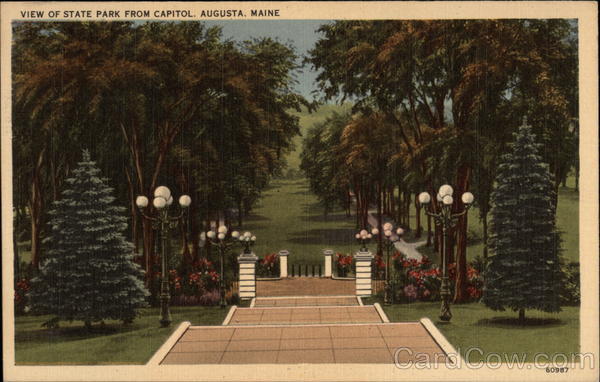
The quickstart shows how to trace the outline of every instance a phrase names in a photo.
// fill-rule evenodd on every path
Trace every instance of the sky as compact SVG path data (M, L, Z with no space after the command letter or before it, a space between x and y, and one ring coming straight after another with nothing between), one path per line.
M217 21L205 21L206 26L213 26L217 25L222 27L223 35L223 39L231 39L237 41L241 41L256 37L270 37L278 40L283 43L289 43L295 47L298 55L302 57L308 54L308 52L319 38L320 34L316 31L320 25L329 22L325 20L253 20L249 21L243 20L221 20ZM307 65L303 68L301 72L296 73L296 78L298 82L295 89L308 100L313 100L314 96L312 93L316 88L315 79L318 74Z

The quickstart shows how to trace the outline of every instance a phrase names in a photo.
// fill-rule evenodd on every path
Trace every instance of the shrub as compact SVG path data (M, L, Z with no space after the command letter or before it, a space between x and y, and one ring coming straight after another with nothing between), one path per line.
M386 279L385 278L386 265L385 263L382 257L382 256L377 255L374 259L372 269L372 275L373 279L380 280Z
M564 276L564 278L561 284L562 285L560 293L561 305L578 305L580 302L580 266L578 262L571 262L566 264L563 264L562 269Z
M261 259L257 262L257 267L256 271L257 277L279 277L280 273L279 255L275 253L271 253L266 255Z
M353 256L349 254L345 255L340 253L336 253L334 261L336 266L337 274L338 277L346 277L351 270L353 263Z
M16 282L15 286L14 303L15 314L19 315L27 312L28 308L28 303L27 294L30 288L30 284L28 279L24 278Z
M215 297L209 294L218 293L220 276L213 268L213 263L203 258L180 270L172 269L169 272L169 284L172 304L185 306L194 305L212 305L211 301ZM154 279L155 288L160 289L160 281L161 273L157 272Z
M424 301L432 301L439 300L442 275L441 269L437 265L433 265L426 256L419 260L408 258L402 253L396 252L393 257L393 262L396 272L396 276L392 284L394 292L394 299L399 302ZM468 264L467 271L467 290L471 301L478 301L482 295L483 280L480 273L472 266ZM450 264L448 268L448 274L450 281L451 294L454 294L454 283L456 279L455 264Z

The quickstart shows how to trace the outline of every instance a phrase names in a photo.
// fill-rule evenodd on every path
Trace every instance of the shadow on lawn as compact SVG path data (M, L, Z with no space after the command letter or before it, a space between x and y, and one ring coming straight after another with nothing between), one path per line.
M267 221L273 220L272 219L263 215L255 214L251 214L245 218L245 222Z
M354 242L353 236L355 232L351 229L339 228L332 228L328 229L313 229L305 231L297 231L290 234L292 237L287 239L288 242L298 244L313 244L317 243L340 244L353 244Z
M305 221L318 222L343 222L350 221L354 222L355 218L346 216L345 213L336 213L325 215L321 213L317 215L307 215L301 216L301 219Z
M522 322L516 317L494 317L490 319L480 319L475 325L482 326L486 326L502 328L525 328L538 326L539 327L552 327L563 326L567 324L561 320L557 318L527 318Z
M139 325L134 323L129 325L114 324L100 325L94 325L91 330L86 329L83 325L79 326L57 328L55 329L38 329L15 332L15 342L64 342L81 340L115 334L121 334L141 329Z

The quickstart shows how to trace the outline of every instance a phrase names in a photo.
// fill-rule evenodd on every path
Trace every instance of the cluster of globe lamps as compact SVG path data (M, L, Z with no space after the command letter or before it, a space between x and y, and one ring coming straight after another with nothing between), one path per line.
M164 327L169 326L171 322L171 317L169 305L170 300L170 296L168 274L168 254L166 250L168 237L168 231L176 226L178 221L182 218L185 212L192 202L190 196L184 194L179 197L179 204L181 208L180 214L173 216L168 216L168 210L173 202L173 197L168 187L164 186L159 186L154 190L152 204L159 213L155 217L147 215L144 211L148 207L149 201L146 196L141 195L136 197L136 204L144 218L153 222L153 228L160 232L161 244L161 282L160 299L161 307L160 324Z
M452 206L454 202L453 194L455 190L449 185L445 184L440 187L436 196L436 200L440 208L438 213L431 211L425 210L426 214L434 218L435 222L442 227L442 232L443 238L441 247L442 279L440 291L441 301L442 299L439 318L443 321L450 321L452 317L449 304L450 290L447 265L447 257L446 250L448 243L448 229L455 226L459 217L467 213L468 209L471 207L474 200L474 195L470 192L466 192L461 195L461 200L464 205L464 210L452 212ZM431 202L431 195L427 192L421 192L418 197L418 201L422 206L427 207Z

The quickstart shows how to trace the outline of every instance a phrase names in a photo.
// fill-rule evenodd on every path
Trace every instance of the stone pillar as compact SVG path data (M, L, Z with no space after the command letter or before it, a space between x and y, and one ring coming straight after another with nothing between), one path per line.
M366 252L360 251L355 254L355 264L356 286L356 296L372 296L372 271L371 269L372 265L372 261L374 257L371 252L367 251Z
M289 251L285 250L281 250L280 252L279 250L280 273L280 278L284 278L288 277L288 261Z
M324 257L324 276L327 277L332 277L332 257L334 252L330 249L327 249L323 251Z
M252 298L256 297L256 264L258 257L253 253L244 253L238 256L239 270L239 295L242 300L252 299Z

